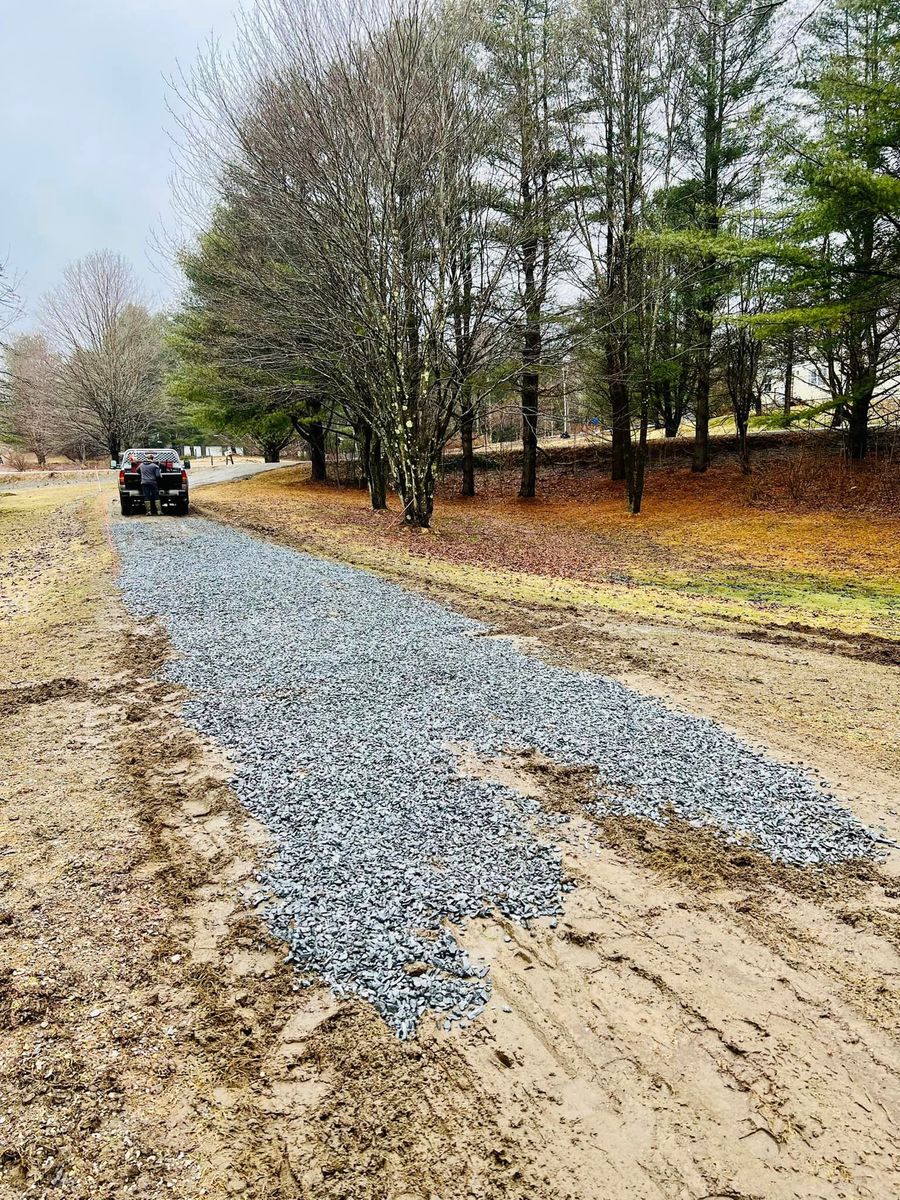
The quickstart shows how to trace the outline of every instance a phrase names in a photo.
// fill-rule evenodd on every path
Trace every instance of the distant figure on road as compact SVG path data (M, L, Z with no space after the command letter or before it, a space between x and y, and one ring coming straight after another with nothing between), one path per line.
M157 463L153 460L141 462L139 467L141 488L145 505L145 511L152 515L160 515L158 506L159 496L159 489L161 481L161 471Z

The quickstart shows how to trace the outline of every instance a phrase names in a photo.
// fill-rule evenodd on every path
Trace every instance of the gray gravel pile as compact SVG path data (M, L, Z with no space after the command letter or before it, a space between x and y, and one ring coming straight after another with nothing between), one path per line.
M436 1009L455 1021L480 1011L491 993L487 967L469 961L445 923L498 910L520 921L560 913L564 885L557 849L533 830L554 820L534 802L501 785L459 777L453 745L469 745L482 757L530 747L563 764L595 764L599 772L598 811L665 820L669 808L696 825L714 825L732 840L752 843L776 860L794 864L832 863L875 853L878 839L804 773L763 756L709 721L681 714L603 677L542 665L506 641L483 637L484 627L363 571L337 565L200 520L120 523L114 531L126 568L120 582L132 611L161 618L179 655L166 672L192 690L185 717L228 749L237 763L236 787L244 803L273 833L277 852L260 885L276 897L266 913L299 969L324 977L339 993L353 992L371 1001L402 1036L410 1035L423 1012Z

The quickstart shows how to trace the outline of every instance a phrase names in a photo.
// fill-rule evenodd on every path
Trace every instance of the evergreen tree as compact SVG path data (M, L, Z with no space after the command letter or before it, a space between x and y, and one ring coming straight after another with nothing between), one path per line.
M693 471L705 471L709 461L710 394L713 366L713 339L716 317L728 293L728 275L717 252L716 240L732 208L744 199L748 177L753 177L760 153L759 134L767 105L774 99L774 54L772 34L777 4L749 4L744 0L701 0L692 7L692 39L686 111L688 154L696 185L696 226L703 248L702 269L696 281L697 299L693 340L696 348L695 439Z
M496 137L488 155L502 178L491 203L501 219L496 231L516 268L520 335L520 390L523 455L520 496L527 499L535 495L538 427L542 373L548 357L548 337L552 315L547 309L560 270L566 198L562 183L566 144L564 127L567 38L562 0L500 0L490 5L485 23L483 78L492 103L499 109Z
M278 257L279 245L261 234L255 223L252 206L234 194L230 203L221 205L195 250L182 255L181 264L189 286L185 304L174 320L170 344L180 364L173 375L172 390L190 405L195 403L209 421L217 411L220 430L270 429L278 433L270 439L270 449L281 439L284 425L292 428L308 445L314 479L325 479L326 398L309 370L302 322L303 298L293 273Z
M820 408L833 414L833 424L846 426L849 455L856 460L866 456L871 412L880 390L894 378L900 364L900 19L898 0L833 0L814 25L806 75L799 82L806 95L804 109L811 135L796 147L795 184L798 209L786 258L794 264L793 289L805 297L803 304L784 309L768 331L788 335L799 330L818 345L831 392L831 401Z

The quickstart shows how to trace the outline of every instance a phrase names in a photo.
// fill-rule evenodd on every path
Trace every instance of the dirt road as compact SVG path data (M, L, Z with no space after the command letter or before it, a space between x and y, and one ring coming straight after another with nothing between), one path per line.
M562 846L567 869L578 883L556 928L472 920L466 945L492 962L495 999L476 1023L448 1034L428 1026L416 1042L400 1043L364 1004L335 1000L321 987L297 993L282 954L246 901L267 844L227 785L228 765L181 722L179 689L152 677L170 651L158 628L130 621L115 590L107 501L84 489L60 489L4 500L0 516L3 805L0 810L3 963L0 1047L0 1195L98 1198L230 1196L332 1200L723 1200L885 1197L895 1191L900 1165L896 1089L900 894L894 865L810 874L777 867L695 831L588 819L578 771L549 770L538 761L469 762L471 772L514 781L572 815ZM846 797L866 820L890 818L896 777L887 758L867 772L865 750L841 754ZM697 643L694 654L731 681L732 713L740 712L738 683L721 642ZM796 652L765 668L800 689L812 669ZM867 728L867 691L845 696L845 725ZM618 653L614 637L595 637L572 644L574 657ZM783 747L818 763L786 717ZM663 686L690 703L692 685L670 675ZM547 653L567 654L565 640L551 641Z

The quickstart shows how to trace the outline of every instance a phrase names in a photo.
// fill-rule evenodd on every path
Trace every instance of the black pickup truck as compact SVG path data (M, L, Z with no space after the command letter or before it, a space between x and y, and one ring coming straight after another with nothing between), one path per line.
M189 506L189 493L187 473L191 463L182 460L173 448L133 448L125 451L119 465L118 487L122 515L129 515L135 511L143 512L145 508L141 487L139 467L141 462L156 461L161 472L159 499L162 508L169 508L181 515L187 514Z

